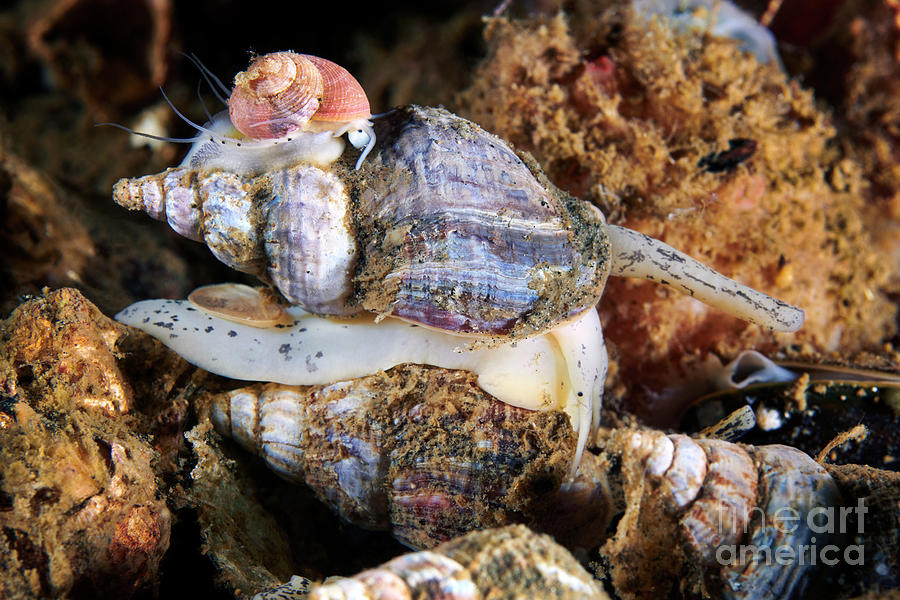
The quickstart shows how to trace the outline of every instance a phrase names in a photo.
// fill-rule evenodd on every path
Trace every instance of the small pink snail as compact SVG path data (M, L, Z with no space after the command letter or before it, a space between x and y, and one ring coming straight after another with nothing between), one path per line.
M319 57L286 51L254 57L247 69L235 75L234 86L231 90L195 57L187 56L199 69L215 95L229 109L213 114L203 126L193 122L168 102L177 115L197 130L197 135L190 138L162 137L136 131L115 123L97 124L113 126L143 137L165 141L193 144L180 166L195 169L219 169L241 175L251 176L299 163L327 167L339 158L345 149L344 133L355 148L361 151L354 168L359 168L376 143L369 101L360 83L343 67Z
M371 113L369 102L361 85L347 70L333 62L315 56L288 52L277 52L255 57L246 70L238 74L228 102L228 114L235 129L248 138L256 140L280 140L289 143L294 141L293 137L304 132L331 132L336 138L346 133L351 144L358 149L363 149L357 163L357 169L375 144L375 135L370 121Z

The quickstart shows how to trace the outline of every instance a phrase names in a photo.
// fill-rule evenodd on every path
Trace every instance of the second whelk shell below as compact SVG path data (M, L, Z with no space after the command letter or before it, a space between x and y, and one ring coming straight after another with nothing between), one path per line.
M649 431L613 430L600 444L602 455L585 453L574 481L567 483L564 474L573 451L569 428L558 412L535 413L501 404L480 391L466 373L409 366L333 386L304 388L262 385L210 396L211 417L217 430L261 455L282 477L304 481L328 504L347 519L371 528L387 528L408 545L427 548L471 530L519 521L546 532L570 548L599 548L610 564L610 579L623 597L646 598L684 584L729 598L777 598L801 591L816 567L800 554L833 543L833 533L814 533L811 515L841 505L841 496L829 474L806 454L786 446L748 446ZM746 549L794 554L796 561L748 560ZM606 525L623 506L625 512L610 538ZM797 517L790 527L783 527L785 514Z
M413 547L428 548L474 529L519 522L549 533L567 545L587 547L602 536L611 515L603 469L596 467L597 458L586 453L574 481L565 484L576 446L567 417L559 411L528 411L495 400L478 388L473 376L465 372L409 365L347 382L306 388L261 384L209 397L210 415L217 430L259 454L281 477L306 483L327 504L349 521L371 529L389 529L400 540Z

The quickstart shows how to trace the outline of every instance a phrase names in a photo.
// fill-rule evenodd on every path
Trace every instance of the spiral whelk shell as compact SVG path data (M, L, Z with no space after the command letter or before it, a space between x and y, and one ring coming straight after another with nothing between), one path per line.
M566 476L576 447L568 421L561 413L529 411L498 401L479 389L468 372L410 366L331 385L304 387L258 384L205 397L215 429L261 457L272 470L284 479L306 483L324 503L350 522L371 529L388 530L403 543L416 548L429 548L475 529L521 522L539 531L548 532L566 545L590 547L603 535L612 510L604 474L593 455L585 453L573 481Z
M370 160L378 164L377 173L332 170L299 164L251 178L224 171L199 171L183 167L138 179L119 181L113 193L118 203L166 220L182 236L205 241L217 258L235 268L274 283L289 301L321 314L348 315L364 309L380 315L393 315L432 327L463 333L520 337L545 330L597 304L605 280L610 256L599 212L540 184L526 165L501 140L442 110L410 107L382 120L385 143ZM474 156L482 161L477 173L466 175Z
M550 600L606 600L608 596L586 570L564 549L547 536L534 533L522 526L510 526L471 533L431 550L405 554L377 567L346 578L335 578L312 588L306 596L307 582L299 578L270 592L256 595L254 600L281 600L306 598L310 600L476 600L482 598L501 600L520 598L544 598Z
M818 525L814 519L817 512L835 511L843 502L834 480L824 468L803 452L783 445L745 446L714 440L694 440L683 435L665 435L658 432L623 432L623 469L626 473L626 512L618 527L616 544L607 544L607 554L614 562L638 554L647 562L635 569L615 568L612 578L617 589L639 597L654 597L685 578L684 572L700 571L705 576L693 585L704 593L731 599L789 598L803 590L818 563L810 554L833 543L840 533ZM681 548L683 552L672 554L673 545Z

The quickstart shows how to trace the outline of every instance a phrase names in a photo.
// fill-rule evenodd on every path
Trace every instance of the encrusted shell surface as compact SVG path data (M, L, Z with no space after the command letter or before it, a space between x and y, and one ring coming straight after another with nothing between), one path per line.
M359 228L359 243L366 265L359 278L371 291L361 300L364 308L379 314L388 313L433 327L474 334L530 334L550 327L594 304L602 291L608 269L609 248L603 229L604 218L595 208L562 193L546 182L535 165L527 164L499 138L446 111L414 107L385 117L378 124L392 133L378 133L380 144L360 175L367 183L358 187L359 212L369 222Z
M578 562L572 555L548 536L534 533L523 525L474 532L441 545L433 550L407 554L350 578L334 580L312 589L309 600L339 599L457 600L533 598L587 600L600 600L608 598L602 587Z
M185 168L117 183L113 194L117 202L167 220L176 231L192 239L203 239L222 262L275 283L288 300L320 314L349 314L362 309L461 334L526 336L549 329L597 303L609 268L609 251L600 211L557 190L543 179L535 165L525 163L499 138L444 110L412 106L397 110L378 122L378 145L360 172L337 166L328 171L302 163L254 177Z
M744 544L755 551L751 553L738 552L720 571L724 597L745 600L762 597L787 598L807 584L805 579L815 564L813 557L818 548L826 547L839 532L833 522L831 526L814 521L814 511L825 509L821 516L842 506L842 499L835 483L822 466L797 449L782 444L749 448L758 469L759 494L757 503L760 510L754 511L745 532ZM785 554L792 558L784 562Z
M228 104L231 121L235 128L247 137L257 139L281 138L305 128L306 124L320 107L324 91L324 79L317 66L305 56L289 52L277 52L255 57L245 72L238 73Z
M806 454L784 445L746 446L708 439L691 440L683 435L666 436L654 431L614 432L606 443L607 451L622 447L622 467L627 505L614 537L605 544L602 552L613 565L611 581L623 597L656 598L680 588L680 594L746 599L790 598L804 589L817 564L808 554L835 543L839 532L815 524L816 513L836 510L843 503L837 486L826 470Z
M573 481L566 481L575 443L567 418L561 413L528 411L498 401L481 391L466 372L408 366L330 386L297 387L260 384L210 397L210 415L216 429L261 456L276 473L289 480L302 481L346 519L369 528L390 529L397 538L412 547L428 548L474 529L521 521L551 534L567 545L589 547L601 538L612 513L603 472L596 457L586 454Z

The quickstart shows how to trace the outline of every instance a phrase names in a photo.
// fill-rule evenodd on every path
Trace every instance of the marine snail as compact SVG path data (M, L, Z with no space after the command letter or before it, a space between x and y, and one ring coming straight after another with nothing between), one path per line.
M652 279L754 323L786 332L801 327L803 311L733 281L659 241L631 230L607 224L598 209L553 187L530 157L517 154L500 138L443 109L407 105L376 120L370 159L355 165L337 156L327 165L299 156L273 158L236 144L229 153L237 157L249 151L247 161L230 158L224 162L204 148L223 146L215 136L197 142L183 165L156 175L118 181L114 189L115 202L165 220L180 234L205 243L220 261L274 285L288 301L311 313L343 317L374 315L363 327L384 326L387 316L424 327L407 333L418 340L400 361L461 367L432 360L426 327L457 337L461 348L469 337L499 353L504 343L521 345L526 338L539 338L555 350L522 351L523 361L505 363L505 373L533 370L537 357L554 365L537 368L547 382L517 400L521 407L566 409L578 434L577 463L592 425L597 425L607 358L595 309L608 274ZM270 336L237 334L213 342L198 324L175 332L176 320L186 319L190 306L169 303L167 319L154 320L149 305L124 312L120 318L170 343L174 334L191 340L178 350L195 364L208 354L205 367L234 378L260 380L259 358L242 363L222 358L239 357L255 344L275 363L290 339L305 330L301 322L289 333L279 330ZM331 372L333 382L360 375L356 363L375 364L359 355L379 355L379 345L356 344L354 354L336 362L345 368ZM520 394L515 375L504 375L494 394L510 402ZM316 371L310 367L270 378L281 383L323 383L305 376ZM227 361L235 366L224 373L215 367ZM353 333L357 322L340 325ZM219 115L220 123L231 123L226 115ZM294 319L315 317L297 312Z
M213 77L213 85L218 84L228 96L228 110L215 115L209 124L198 128L198 139L181 165L197 169L221 169L245 175L261 173L275 167L286 166L301 161L325 166L337 159L345 149L341 135L346 134L351 144L362 151L355 165L358 169L374 146L376 139L372 125L370 104L362 86L346 69L328 60L314 56L289 52L278 52L254 57L247 70L236 75L231 93Z
M620 597L677 596L676 589L704 589L698 596L754 599L791 597L804 587L817 563L815 555L838 542L837 531L827 530L815 519L843 504L831 475L805 453L783 445L751 446L645 430L612 430L597 443L602 455L585 452L574 483L565 485L566 462L574 449L564 417L558 414L527 411L504 405L475 387L467 372L409 366L328 386L296 387L262 383L229 392L205 393L202 401L217 431L258 454L282 477L307 483L325 503L349 521L373 529L388 529L399 539L414 548L430 548L473 530L519 522L548 534L570 549L600 550L611 566L610 579ZM770 559L775 552L794 559ZM624 510L613 531L608 526Z

